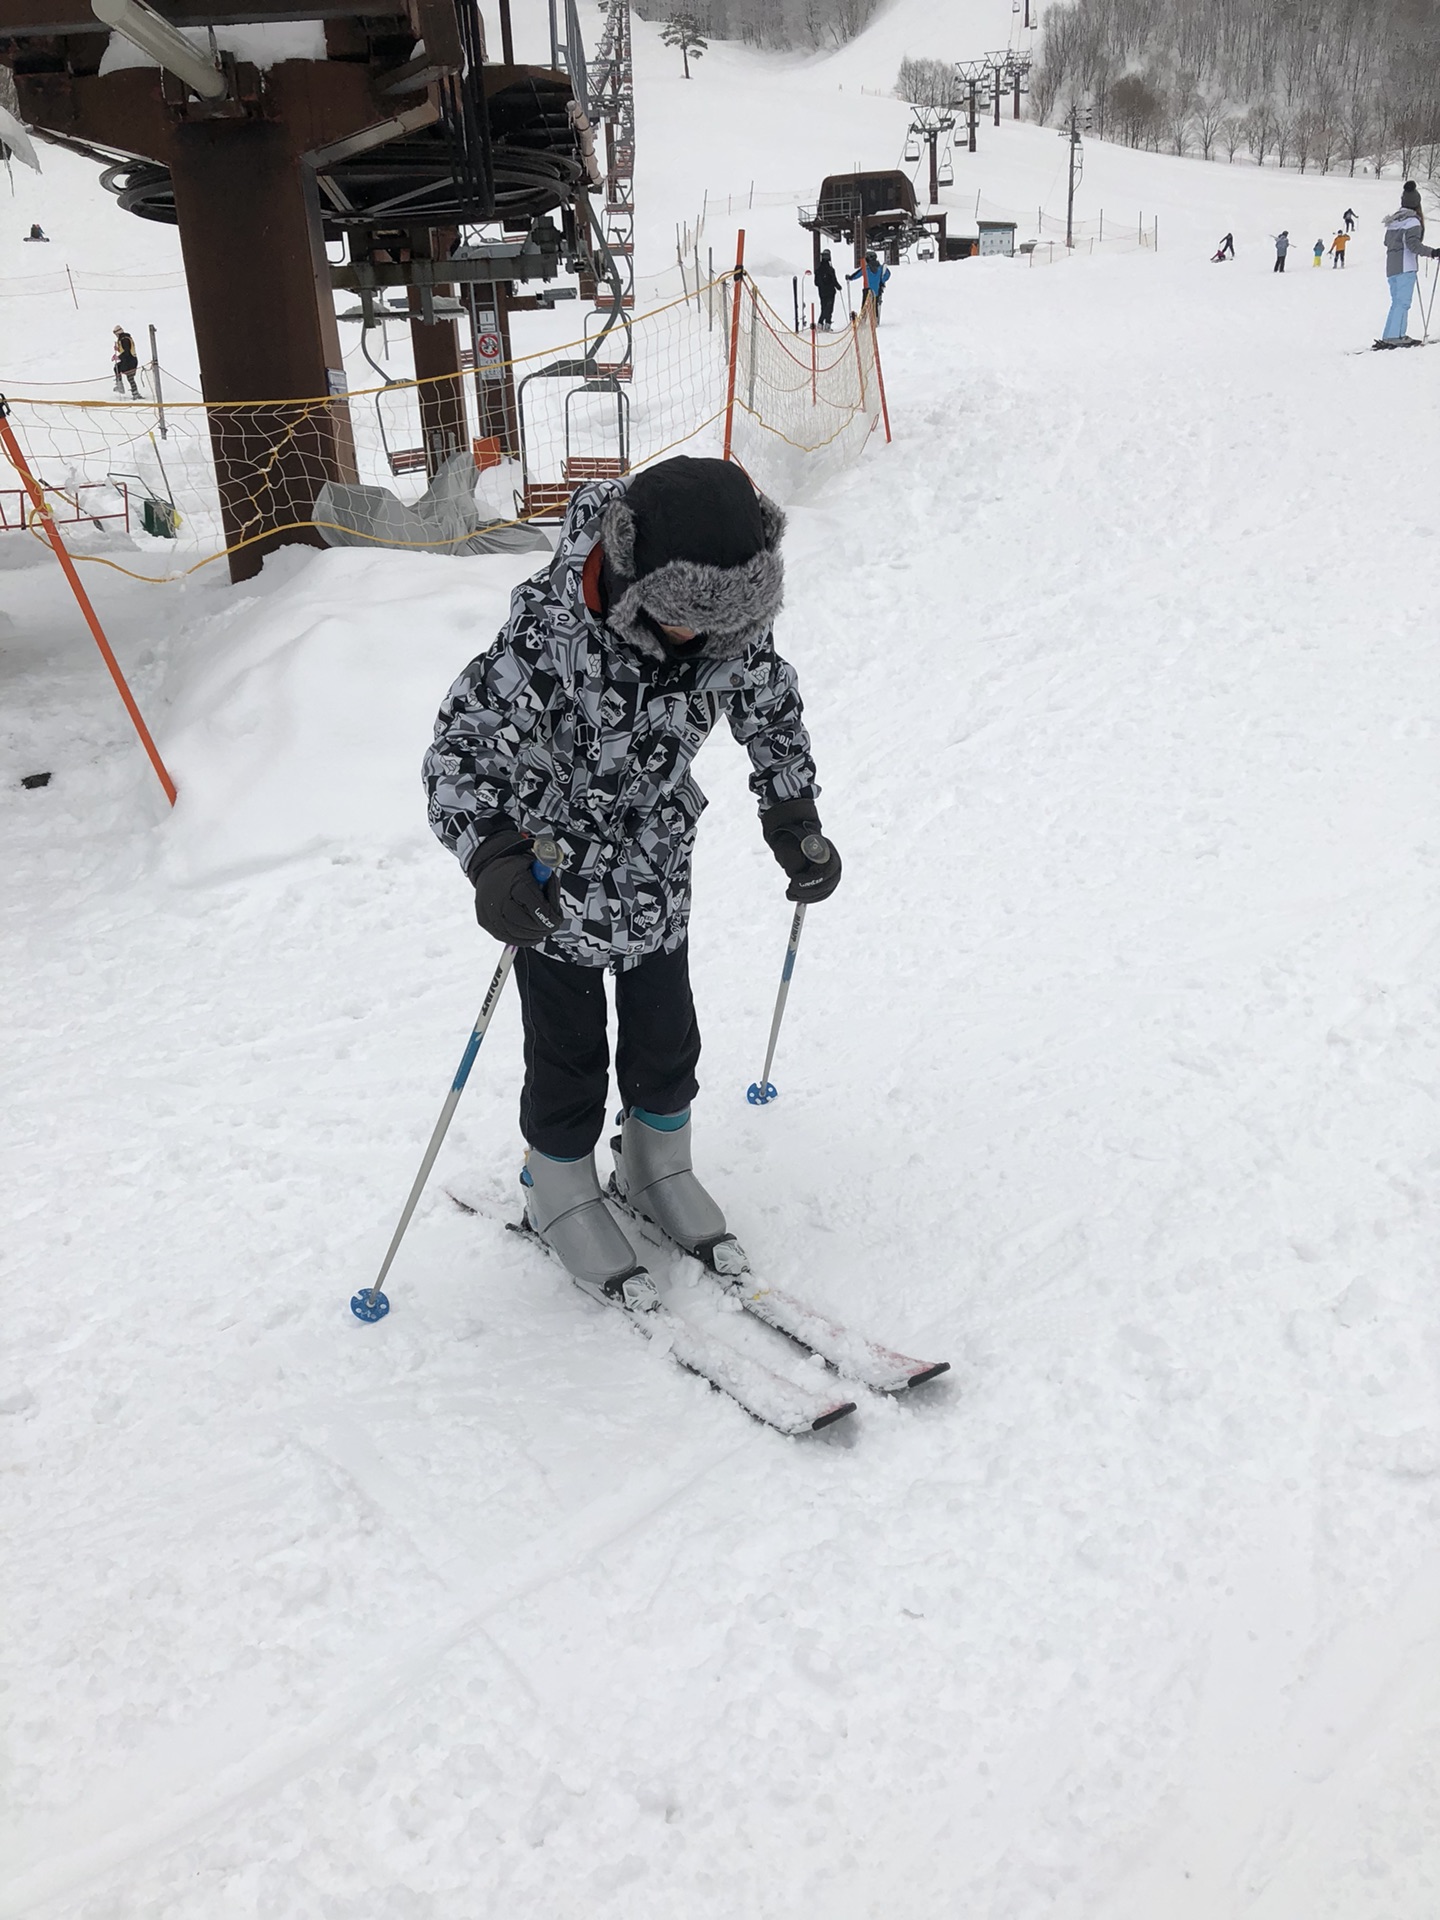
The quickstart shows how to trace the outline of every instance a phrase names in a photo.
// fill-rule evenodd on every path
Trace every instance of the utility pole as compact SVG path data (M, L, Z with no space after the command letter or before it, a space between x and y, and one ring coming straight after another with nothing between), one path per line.
M1082 143L1080 124L1080 108L1077 102L1072 104L1067 125L1060 135L1069 142L1066 238L1066 248L1073 248L1073 218L1076 187L1083 172Z

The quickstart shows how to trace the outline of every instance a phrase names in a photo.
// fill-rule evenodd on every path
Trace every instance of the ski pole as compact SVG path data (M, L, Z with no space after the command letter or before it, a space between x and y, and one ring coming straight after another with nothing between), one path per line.
M509 944L504 947L417 1174L374 1283L351 1297L350 1308L359 1320L370 1324L386 1317L391 1304L382 1287L434 1165L514 961L517 946ZM533 846L537 857L532 863L532 874L542 888L560 863L560 850L549 836L535 839Z
M772 1021L764 1067L759 1081L751 1084L747 1091L747 1100L754 1105L767 1104L777 1097L777 1091L769 1078L805 918L806 901L797 904L792 924ZM819 834L808 834L801 841L801 852L813 865L825 865L831 857L831 849L828 842Z
M1428 343L1428 337L1430 321L1430 315L1434 305L1437 280L1440 280L1440 265L1433 265L1432 270L1432 289L1429 304L1426 308L1422 292L1422 305L1423 327L1422 343Z

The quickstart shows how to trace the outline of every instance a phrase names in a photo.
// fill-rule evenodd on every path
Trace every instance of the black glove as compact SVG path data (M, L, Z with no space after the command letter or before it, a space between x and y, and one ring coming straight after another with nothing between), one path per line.
M558 880L553 873L542 889L531 869L535 857L532 842L516 831L493 835L482 843L469 870L475 889L476 919L482 928L503 943L527 946L540 943L561 924Z
M842 868L838 851L823 835L813 799L783 802L761 814L761 825L766 841L779 863L791 878L786 897L795 903L827 899L839 884ZM809 853L803 844L812 837L821 841L828 851L828 858L819 860L809 857L816 850L812 841Z

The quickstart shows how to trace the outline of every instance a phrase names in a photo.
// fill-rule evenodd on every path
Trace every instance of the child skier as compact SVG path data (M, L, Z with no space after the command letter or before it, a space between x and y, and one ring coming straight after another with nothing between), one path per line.
M526 1064L519 1123L528 1148L522 1177L527 1222L585 1288L636 1309L655 1304L655 1289L601 1191L594 1154L604 1123L609 1082L604 971L615 972L621 1131L614 1142L617 1194L687 1249L729 1271L721 1243L735 1248L721 1209L692 1172L690 1113L700 1041L688 976L690 859L704 798L690 773L691 761L722 713L749 755L763 833L798 902L827 899L840 880L840 857L824 841L817 861L816 775L794 670L774 652L771 628L782 601L781 513L733 464L677 456L627 480L592 481L573 496L552 564L513 592L509 622L492 648L466 668L443 703L424 768L432 829L456 855L473 887L480 926L515 946ZM561 862L543 886L532 869L536 836L555 840Z
M1312 263L1315 268L1321 268L1326 250L1323 238L1317 238L1313 248L1313 258Z
M1332 257L1332 270L1338 268L1343 269L1345 265L1345 259L1349 236L1345 230L1337 231L1330 250Z

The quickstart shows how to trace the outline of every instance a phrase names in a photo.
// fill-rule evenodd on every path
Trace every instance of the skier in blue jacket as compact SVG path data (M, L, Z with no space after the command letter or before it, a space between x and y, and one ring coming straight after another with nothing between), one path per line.
M888 268L882 265L875 251L867 251L862 266L846 276L849 281L863 279L863 294L873 305L876 324L879 320L884 290L891 276Z

